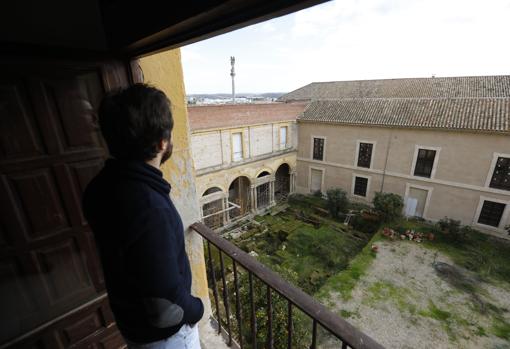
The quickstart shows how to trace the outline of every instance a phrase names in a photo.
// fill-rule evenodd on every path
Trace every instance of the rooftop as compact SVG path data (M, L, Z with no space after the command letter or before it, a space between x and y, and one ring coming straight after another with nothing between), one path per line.
M307 103L257 103L255 104L239 104L217 105L188 106L188 112L191 132L200 130L241 126L253 124L257 124L296 120L306 107Z
M367 98L369 99L352 99L320 100L311 102L298 119L306 121L337 123L341 124L424 128L436 128L458 130L496 132L510 132L510 98L443 98L439 99L431 98L418 98L408 99L404 98L382 99Z
M286 94L279 98L280 101L298 101L324 99L363 98L492 98L496 97L510 98L510 75L502 76L445 77L368 80L319 82L314 82Z

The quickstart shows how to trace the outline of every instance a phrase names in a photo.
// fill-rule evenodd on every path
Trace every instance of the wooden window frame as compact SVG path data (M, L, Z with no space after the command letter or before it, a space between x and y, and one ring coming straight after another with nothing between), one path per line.
M312 135L311 138L311 151L310 156L311 160L316 161L326 161L326 148L327 140L325 136L318 136ZM314 140L317 139L322 139L323 141L323 145L322 158L321 160L317 159L314 159Z
M413 159L411 171L410 175L416 178L427 178L434 179L435 177L438 165L441 148L442 147L433 147L429 146L415 145L415 149ZM415 171L418 158L418 154L420 149L428 150L432 150L436 152L435 155L432 168L430 175L430 177L415 175Z
M498 231L499 232L503 232L504 228L507 223L510 212L510 200L504 200L491 197L480 196L479 202L474 218L474 224L480 227L490 230ZM477 222L479 221L481 212L485 201L489 201L506 205L504 209L498 226L494 226Z
M368 200L369 195L370 196L371 176L363 175L355 173L353 173L352 180L351 190L351 194L353 197L360 198ZM367 183L365 196L359 195L355 193L355 189L356 179L358 177L367 179Z

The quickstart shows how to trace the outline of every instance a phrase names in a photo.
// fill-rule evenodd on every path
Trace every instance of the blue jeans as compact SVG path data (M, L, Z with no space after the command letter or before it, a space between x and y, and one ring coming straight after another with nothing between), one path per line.
M198 327L196 324L192 327L186 324L181 327L179 331L170 337L159 341L141 344L131 342L125 338L125 340L129 349L201 349L199 338Z

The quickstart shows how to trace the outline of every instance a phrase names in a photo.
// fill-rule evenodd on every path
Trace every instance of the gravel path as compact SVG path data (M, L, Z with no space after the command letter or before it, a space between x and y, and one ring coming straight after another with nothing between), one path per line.
M473 297L470 293L455 288L438 276L433 266L434 261L454 264L449 258L434 251L425 248L418 243L403 241L384 241L378 243L379 251L376 259L354 289L350 300L344 301L339 294L331 294L330 303L334 304L332 309L347 318L347 320L388 348L416 349L423 348L467 348L510 349L510 342L491 334L494 318L493 314L482 315L477 311ZM477 296L486 304L491 304L500 310L500 315L506 322L510 322L510 284L497 286L479 282ZM332 348L337 346L326 341L320 348Z

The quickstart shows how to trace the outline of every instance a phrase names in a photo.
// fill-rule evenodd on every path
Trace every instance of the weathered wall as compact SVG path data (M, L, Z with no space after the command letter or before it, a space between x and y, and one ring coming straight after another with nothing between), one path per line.
M164 91L171 101L174 120L174 129L172 135L174 147L171 159L162 166L163 175L172 185L171 197L182 217L185 229L186 248L190 261L193 277L192 293L201 298L206 308L206 313L203 320L206 321L210 312L210 304L209 300L202 239L198 234L189 229L189 225L199 220L200 213L198 204L195 180L195 172L192 159L189 127L185 96L180 49L168 51L142 58L140 63L144 76L145 82L154 85Z
M194 135L192 135L192 153L194 158L194 162L197 169L205 168L213 166L221 165L223 161L221 131L213 131L211 132L206 132Z
M243 155L244 159L236 164L241 164L248 161L252 161L258 158L272 154L278 155L285 150L296 148L296 122L278 122L261 125L249 125L232 128L214 129L195 131L191 137L193 157L196 169L199 170L215 168L218 169L232 165L232 134L240 132L243 138ZM284 149L280 149L279 129L284 126L288 127L287 136L287 147Z
M326 124L316 124L299 122L297 180L297 191L302 192L309 192L309 171L311 167L324 169L324 190L333 187L340 187L352 194L353 186L353 175L358 174L369 177L369 192L366 199L356 198L370 202L375 192L380 190L405 195L407 186L421 186L430 189L430 199L425 212L425 218L436 220L446 216L461 220L465 224L475 224L477 219L477 210L481 197L508 202L507 207L498 231L501 232L505 223L510 223L510 192L488 187L487 178L492 175L491 168L495 153L510 153L510 137L506 135L428 130L346 126ZM416 145L439 148L437 168L433 179L414 176L412 169ZM356 146L358 140L375 142L372 169L358 168L355 163L356 155ZM325 161L311 160L312 136L321 136L326 138L325 147Z

